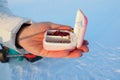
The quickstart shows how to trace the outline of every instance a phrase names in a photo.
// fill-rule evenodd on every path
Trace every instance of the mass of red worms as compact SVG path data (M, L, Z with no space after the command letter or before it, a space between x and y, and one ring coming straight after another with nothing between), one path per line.
M71 35L67 32L65 32L58 30L54 32L47 32L47 35L60 36L67 36Z

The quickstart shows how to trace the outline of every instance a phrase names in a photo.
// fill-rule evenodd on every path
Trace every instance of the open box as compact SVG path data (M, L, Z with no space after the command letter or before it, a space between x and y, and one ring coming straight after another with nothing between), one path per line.
M44 45L44 48L48 50L59 50L70 49L74 49L76 45L76 39L75 34L74 34L71 32L63 30L48 30L45 34L44 43L43 41ZM68 35L53 35L55 34L51 35L48 35L48 33L57 33L55 32L63 33L65 33L63 32L70 34Z
M47 30L45 33L43 41L43 47L47 50L53 50L51 51L55 50L53 51L57 50L60 50L73 49L77 47L77 48L82 46L82 45L84 38L85 33L87 25L87 19L86 17L81 10L78 10L77 13L75 22L74 31L75 32L72 32L64 30Z

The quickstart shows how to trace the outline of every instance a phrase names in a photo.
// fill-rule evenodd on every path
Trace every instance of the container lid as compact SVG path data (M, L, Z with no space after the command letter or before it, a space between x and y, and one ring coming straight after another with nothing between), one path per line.
M80 47L82 45L83 41L86 28L87 24L87 18L80 9L77 11L75 22L74 28L74 32L77 38L77 47Z

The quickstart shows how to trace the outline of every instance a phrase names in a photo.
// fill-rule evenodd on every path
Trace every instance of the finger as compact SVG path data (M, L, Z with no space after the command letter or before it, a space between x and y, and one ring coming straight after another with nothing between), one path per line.
M83 51L84 52L88 52L89 50L90 49L86 46L89 44L87 40L84 40L82 46L76 48Z
M43 56L47 57L58 58L63 58L67 56L68 56L69 52L67 51L49 51L46 55L45 52Z
M50 51L43 49L38 49L40 50L35 50L36 52L32 54L34 54L38 56L48 57L57 58L62 58L68 56L69 52L69 51L64 50L60 51Z
M71 30L72 28L70 26L66 25L56 24L52 24L51 27L51 29L56 29L67 30Z
M86 40L84 40L83 43L83 45L88 45L90 43Z
M85 45L84 45L79 48L78 49L83 51L84 52L89 52L89 48Z
M71 52L70 53L66 58L78 58L82 56L82 51L80 50L76 50Z

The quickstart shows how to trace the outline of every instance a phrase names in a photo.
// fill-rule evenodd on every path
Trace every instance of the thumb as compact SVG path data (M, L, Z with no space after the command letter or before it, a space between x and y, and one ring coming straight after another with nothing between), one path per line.
M52 23L54 24L51 24L51 29L55 29L64 30L71 30L73 29L69 26L68 25L56 24Z

